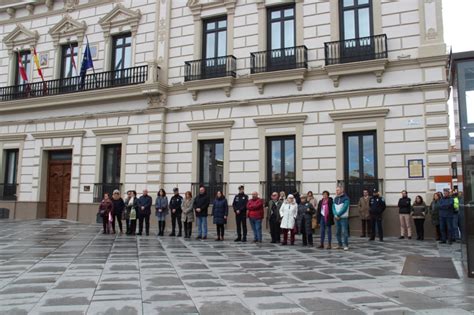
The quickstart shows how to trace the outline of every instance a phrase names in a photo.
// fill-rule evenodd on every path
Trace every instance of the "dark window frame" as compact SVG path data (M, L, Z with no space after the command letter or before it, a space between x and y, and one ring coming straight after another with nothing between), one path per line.
M280 179L280 181L284 181L289 180L296 181L296 163L297 159L296 154L296 135L287 135L285 136L274 136L266 137L266 150L267 176L266 175L267 182L274 182L272 175L272 141L280 141L281 145L280 154L281 167L280 172L283 176L286 170L285 165L286 160L285 153L286 152L285 147L285 140L293 140L294 144L293 146L294 158L294 166L293 164L295 174L295 178L288 179L286 178Z
M363 136L373 136L374 156L374 179L378 179L378 162L377 139L377 130L368 130L364 131L348 132L343 134L344 146L344 179L347 183L350 179L349 176L349 157L348 142L348 138L356 136L359 138L359 180L367 179L360 175L364 175L363 156Z
M21 58L21 60L25 69L27 76L31 75L30 71L28 71L28 67L32 67L32 51L30 50L21 50L23 51L19 51L19 56L17 53L16 56L16 62L15 81L15 85L17 85L26 84L19 81L22 80L19 69L19 62L18 58ZM31 81L29 77L28 78L28 82L30 82Z
M267 16L267 50L270 51L272 50L272 22L279 21L281 26L280 29L280 38L282 46L278 49L283 49L296 46L296 11L295 4L294 3L290 4L280 5L268 7L266 12ZM285 47L285 33L285 29L284 22L289 20L293 20L294 26L293 25L294 32L293 36L294 40L293 46ZM272 21L271 13L276 11L281 11L281 17ZM284 18L284 11L289 8L293 9L293 16Z
M12 184L12 185L17 183L18 169L19 153L19 149L5 149L4 151L5 159L4 180L4 184ZM11 171L9 168L10 162L11 164L10 158L11 158L9 153L14 152L15 154L14 158L15 162L13 172L14 183L9 183L8 178L10 177Z
M101 183L106 184L115 184L120 183L121 178L121 174L122 148L122 143L116 143L112 144L102 144L102 173L101 171L102 178ZM111 178L113 178L112 182L107 181L108 176L107 172L108 156L108 149L113 149L112 168L113 169Z
M78 52L78 43L76 42L74 43L73 43L61 45L61 57L60 74L60 78L62 79L69 78L74 76L73 73L74 68L72 62L70 62L68 73L70 73L69 77L65 75L66 60L72 56L75 58L76 66L77 68L77 64L78 58L77 60ZM73 52L69 53L68 52L72 46L72 51Z
M118 49L122 50L122 55L124 59L125 57L125 52L128 47L130 47L131 51L130 55L132 59L132 35L130 32L124 33L123 33L115 35L112 38L112 51L111 66L111 70L114 71L122 70L127 69L124 67L125 63L126 62L122 62L122 65L118 68L116 68L116 61L117 53L116 53ZM130 37L130 43L127 44L125 39L127 38ZM122 39L124 39L124 43L118 44L118 41Z
M222 16L214 17L213 18L205 19L202 22L203 28L202 37L202 59L207 59L207 35L211 33L215 33L216 35L215 39L214 52L215 53L213 58L217 58L227 56L228 28L228 22L227 15ZM226 47L225 45L226 53L222 56L218 56L219 47L218 34L223 31L227 32L226 33ZM207 31L207 25L212 23L216 23L215 29ZM218 27L219 22L226 20L226 26L221 28Z
M214 161L216 161L215 156L216 152L215 148L217 143L218 144L222 144L224 147L224 139L215 139L211 140L200 140L199 143L199 183L204 184L210 184L223 183L224 179L223 177L221 181L218 181L218 179L214 178L215 176L209 176L209 182L205 182L204 179L204 160L203 156L204 152L204 147L206 144L210 144L214 145ZM214 170L212 171L215 175L217 174L216 169L217 171L217 166L216 168L217 163L213 163ZM225 161L223 161L223 166L224 168ZM223 172L224 174L224 170L223 168Z
M358 2L360 0L353 0L355 5L344 7L344 0L339 0L339 18L340 40L346 40L344 32L345 28L344 13L345 11L354 10L354 15L355 39L360 38L359 33L359 16L358 9L369 8L370 28L370 32L369 36L374 36L373 17L373 9L372 0L368 0L368 3L359 5Z

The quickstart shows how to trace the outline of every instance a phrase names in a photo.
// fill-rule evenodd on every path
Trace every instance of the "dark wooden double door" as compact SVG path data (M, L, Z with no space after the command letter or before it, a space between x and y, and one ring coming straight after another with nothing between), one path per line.
M69 150L63 150L59 151L49 151L48 168L47 193L47 218L64 219L67 217L67 208L70 196L71 176L72 152Z

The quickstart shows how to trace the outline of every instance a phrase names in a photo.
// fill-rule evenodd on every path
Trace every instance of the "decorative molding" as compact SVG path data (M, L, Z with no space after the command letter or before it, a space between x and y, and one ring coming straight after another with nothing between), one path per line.
M28 11L29 15L33 15L34 13L35 5L31 3L28 3L26 6L26 10Z
M64 0L64 8L67 12L71 12L71 11L75 10L79 3L79 0Z
M255 118L253 119L257 126L264 126L277 125L284 124L291 125L300 124L304 123L308 116L309 115L303 114L300 114L296 115L287 115L271 116L261 117Z
M209 79L199 80L184 82L188 92L192 93L192 97L195 102L198 96L199 91L205 90L218 89L223 89L227 97L230 97L230 93L232 88L234 84L235 79L231 76L216 78Z
M36 31L31 31L27 29L21 24L17 24L16 28L4 37L3 41L6 46L8 50L9 54L12 54L14 49L19 47L27 45L28 49L35 46L39 38L39 33Z
M139 23L142 16L140 10L133 10L126 8L121 4L117 4L112 10L98 21L104 32L104 37L106 41L108 40L111 35L112 28L118 27L129 26L133 37L136 35Z
M121 134L121 135L130 133L131 127L104 127L106 128L102 128L92 129L92 132L97 136L101 136L116 135Z
M74 19L68 15L65 15L64 18L51 28L48 32L52 36L54 46L57 47L61 40L61 39L66 38L69 40L69 37L76 36L78 43L82 43L87 27L87 25L85 21L80 22Z
M190 9L192 13L195 20L200 18L203 10L212 9L225 6L224 7L226 8L228 14L232 15L235 11L235 7L237 2L237 0L217 0L211 1L204 3L200 3L200 0L188 0L187 4L186 4Z
M62 130L60 131L42 132L36 133L32 133L33 138L38 139L55 138L76 137L83 137L85 133L85 130Z
M219 129L230 128L234 125L235 121L233 120L206 120L208 121L198 122L193 122L187 123L188 128L191 130L200 130Z
M5 134L1 135L0 133L0 142L9 141L14 141L16 142L25 140L27 135L24 133L18 133L16 134Z
M264 93L264 87L266 84L280 82L295 82L298 91L302 91L302 86L307 72L307 68L299 68L297 69L293 69L287 70L266 72L251 74L250 77L253 82L257 87L260 95Z
M337 111L330 112L329 115L333 121L343 120L366 119L371 118L369 119L375 118L386 117L389 112L389 108L385 107L373 107L375 108L353 109Z
M368 73L374 73L376 77L377 82L380 83L382 82L382 75L386 68L388 63L388 59L384 58L385 59L377 59L365 61L346 63L341 64L329 65L325 66L325 69L328 75L332 80L335 88L339 86L339 80L340 76L357 74Z

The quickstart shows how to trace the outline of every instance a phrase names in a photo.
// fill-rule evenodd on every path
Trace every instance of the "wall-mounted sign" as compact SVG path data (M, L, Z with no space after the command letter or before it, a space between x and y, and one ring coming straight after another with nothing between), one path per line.
M408 177L411 178L424 178L424 170L423 159L414 159L412 160L408 160Z

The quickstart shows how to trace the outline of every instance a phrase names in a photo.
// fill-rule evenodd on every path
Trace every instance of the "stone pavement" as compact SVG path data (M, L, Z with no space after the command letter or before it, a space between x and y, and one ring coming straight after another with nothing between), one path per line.
M268 243L260 245L232 242L233 233L228 233L226 242L216 242L212 239L202 241L165 237L159 240L155 236L141 237L101 234L99 226L63 221L38 220L22 222L0 221L0 314L241 314L451 314L471 314L474 310L474 280L464 278L459 262L456 257L456 265L461 279L448 279L401 276L405 255L417 254L427 256L459 255L447 245L438 248L434 241L419 242L389 238L383 243L368 243L363 239L353 237L350 252L319 250L298 245L284 247Z

